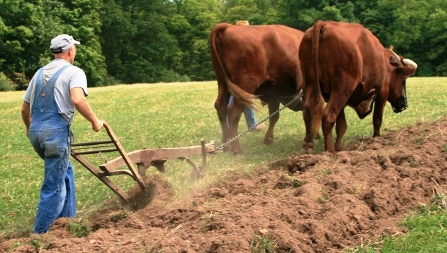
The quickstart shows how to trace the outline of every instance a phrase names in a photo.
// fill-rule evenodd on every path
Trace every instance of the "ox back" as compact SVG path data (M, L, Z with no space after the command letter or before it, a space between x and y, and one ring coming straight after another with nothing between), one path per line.
M302 77L298 55L299 46L304 33L292 28L280 25L233 25L222 22L214 27L210 35L210 48L211 58L216 75L218 86L218 94L215 103L215 107L222 129L222 139L224 143L238 135L238 126L241 115L246 106L256 108L254 99L258 98L268 105L270 114L279 109L280 103L287 103L300 93ZM273 141L273 128L279 117L279 113L269 119L269 126L264 138L264 143L270 145ZM242 150L239 142L237 139L223 150L241 154ZM300 99L293 103L288 107L296 111L303 109ZM234 102L228 105L230 95L234 96Z
M309 153L313 152L313 138L322 126L325 144L325 150L334 153L341 150L343 136L347 129L344 111L345 106L351 106L355 111L362 120L374 110L373 116L374 136L380 136L380 128L382 123L383 111L388 100L396 113L406 109L405 79L416 71L416 64L410 60L400 57L390 49L385 49L379 41L370 31L359 24L353 24L341 22L330 22L318 21L306 31L299 51L304 81L303 87L304 95L303 116L306 128L306 134L303 145L304 152ZM337 138L334 145L332 141L332 128L336 125Z

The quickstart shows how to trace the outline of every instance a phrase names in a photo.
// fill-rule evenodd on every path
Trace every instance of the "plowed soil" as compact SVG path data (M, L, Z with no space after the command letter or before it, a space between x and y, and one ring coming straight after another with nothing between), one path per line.
M372 138L348 144L343 152L337 154L291 155L288 159L260 167L251 174L235 174L204 191L184 199L172 201L172 190L169 184L156 177L152 178L155 196L150 204L134 212L111 208L90 218L92 233L85 238L75 238L65 227L69 220L59 219L48 234L12 239L0 242L0 252L160 252L264 252L261 246L274 248L274 252L300 252L313 253L342 252L347 247L354 247L370 241L377 241L383 236L400 236L407 230L398 223L406 216L423 204L431 203L433 197L447 187L447 118L433 123L424 123L376 138Z

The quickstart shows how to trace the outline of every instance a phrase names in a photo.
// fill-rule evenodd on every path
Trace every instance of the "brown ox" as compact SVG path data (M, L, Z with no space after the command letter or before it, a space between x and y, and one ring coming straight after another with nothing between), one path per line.
M374 132L373 137L380 136L380 130L385 105L387 101L391 104L394 112L398 113L407 108L407 103L405 89L405 82L407 77L416 71L417 65L412 61L399 56L390 49L385 49L374 35L360 24L352 24L340 22L330 22L318 21L305 32L299 51L304 81L303 88L304 95L303 116L305 122L306 132L303 148L306 153L311 153L313 149L313 137L322 126L325 144L325 150L334 153L341 150L341 142L347 128L344 110L346 105L353 107L360 119L365 118L372 110L374 104L373 122ZM335 123L337 136L334 146L332 139L332 130ZM323 102L327 102L325 108Z
M301 71L298 56L298 51L301 40L304 33L292 28L280 25L260 25L256 26L242 25L234 25L222 23L214 27L210 35L210 48L211 58L217 78L218 88L218 94L215 105L222 130L224 143L238 135L238 124L245 106L255 107L254 98L258 98L268 105L270 114L278 110L280 103L286 104L300 93ZM270 145L273 141L273 128L279 117L279 112L269 119L269 126L264 138L264 143ZM243 152L237 139L231 142L231 151L237 154ZM292 110L297 111L302 109L301 98L287 106ZM234 102L227 106L231 94L235 98ZM228 151L228 145L224 150Z

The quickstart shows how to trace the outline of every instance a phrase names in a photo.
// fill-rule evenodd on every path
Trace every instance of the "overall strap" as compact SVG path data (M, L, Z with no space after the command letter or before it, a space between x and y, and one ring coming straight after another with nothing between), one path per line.
M40 85L44 84L43 73L43 68L45 67L41 67L38 71L36 79L36 85Z

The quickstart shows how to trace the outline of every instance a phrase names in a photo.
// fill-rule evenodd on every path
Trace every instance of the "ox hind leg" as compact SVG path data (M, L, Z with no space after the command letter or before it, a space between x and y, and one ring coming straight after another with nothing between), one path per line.
M344 107L339 114L338 113L336 124L336 135L337 133L336 141L334 147L336 152L338 152L342 150L342 141L343 137L345 134L347 129L347 125L344 111Z
M315 126L315 122L321 122L321 118L317 115L319 114L313 112L312 110L315 109L318 105L314 107L304 105L303 110L303 118L305 125L305 135L303 143L303 152L306 154L312 154L313 152L313 141L314 137L319 134L318 133L319 127Z
M228 108L228 104L230 95L227 90L226 90L224 85L221 85L218 81L218 95L215 102L214 106L216 110L219 121L221 126L222 134L222 141L223 143L227 142L230 138L230 133L229 128L227 122ZM227 146L225 148L224 146L224 151L229 151L231 147Z
M303 143L303 152L307 154L313 154L313 142L314 138L319 138L319 131L321 127L322 118L323 114L324 104L323 98L321 98L319 94L318 95L311 85L303 87L304 96L303 99L303 110L302 110L305 127L305 135ZM306 79L309 83L313 83L313 77L309 77Z
M274 129L275 125L279 119L279 113L277 113L269 118L269 125L266 133L264 139L264 144L269 145L270 145L273 143L274 135ZM271 115L279 109L279 101L275 100L271 100L268 104L269 111L269 115Z
M228 106L227 122L229 131L229 139L232 138L236 137L238 134L238 127L241 116L246 106L239 103L233 99ZM243 151L241 147L240 143L238 139L236 139L231 142L231 151L235 154L243 154Z
M337 125L336 131L340 130L340 133L337 132L337 141L338 145L341 145L342 138L346 129L344 129L347 123L343 123L345 120L344 110L343 110L347 100L343 99L343 96L338 96L340 95L334 92L331 94L331 98L327 104L324 110L322 121L322 126L323 134L325 142L325 151L335 154L336 150L333 144L333 140L332 131L336 121L341 125ZM339 99L332 99L337 98Z

